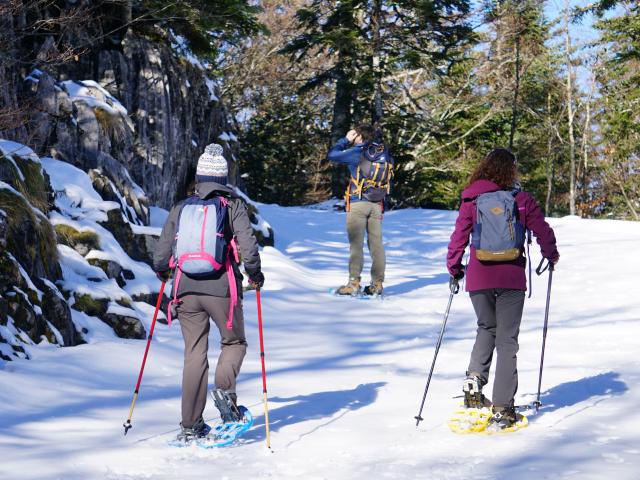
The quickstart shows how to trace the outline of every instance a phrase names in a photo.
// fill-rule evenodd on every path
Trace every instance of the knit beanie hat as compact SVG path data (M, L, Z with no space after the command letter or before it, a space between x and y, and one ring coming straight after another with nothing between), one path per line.
M198 159L196 174L196 180L198 183L207 182L215 182L223 185L227 185L228 165L226 160L223 156L223 147L217 144L213 143L206 146L204 152Z

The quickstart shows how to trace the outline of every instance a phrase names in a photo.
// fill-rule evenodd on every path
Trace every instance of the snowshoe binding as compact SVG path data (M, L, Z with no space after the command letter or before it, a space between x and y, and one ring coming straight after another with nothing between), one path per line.
M362 293L360 286L360 278L351 278L347 284L338 288L334 293L340 296L348 296L357 297L361 295Z
M373 282L369 285L365 287L363 291L364 295L370 296L381 297L383 294L383 288L382 281L376 281L374 282Z
M178 434L176 438L176 443L187 445L194 441L199 439L204 438L210 433L211 429L209 425L205 423L201 416L191 428L184 427L181 422L180 425L181 430Z
M236 403L237 397L235 393L228 393L221 389L216 389L211 391L212 396L216 407L219 411L223 423L235 423L242 420L243 416Z
M491 418L489 420L486 427L485 432L489 434L494 433L513 432L525 427L528 425L528 421L526 417L516 411L515 407L511 406L504 407L500 406L493 406Z
M485 397L482 392L482 386L486 383L480 375L473 373L468 374L463 383L464 404L465 408L475 408L480 409L491 406L491 404Z

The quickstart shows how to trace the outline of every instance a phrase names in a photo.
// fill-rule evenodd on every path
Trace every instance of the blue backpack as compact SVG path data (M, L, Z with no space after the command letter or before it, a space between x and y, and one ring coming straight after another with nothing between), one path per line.
M226 229L229 202L225 197L219 196L203 199L196 195L184 200L178 216L178 224L169 267L177 269L174 284L174 297L169 303L168 323L171 324L172 313L170 306L181 303L177 296L179 283L183 273L193 278L206 278L219 271L226 270L228 277L230 290L230 308L227 328L232 330L233 318L233 312L238 300L238 293L234 269L231 260L233 255L235 262L239 262L237 246L234 239L228 239Z
M494 262L512 261L519 258L524 248L526 233L525 226L519 221L518 208L514 198L520 190L502 191L480 194L476 199L476 221L473 227L472 236L472 244L476 250L476 256L479 261Z

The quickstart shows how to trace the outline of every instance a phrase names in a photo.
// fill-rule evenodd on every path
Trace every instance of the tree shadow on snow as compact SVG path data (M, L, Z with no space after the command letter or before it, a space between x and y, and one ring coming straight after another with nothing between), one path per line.
M328 421L320 425L316 425L309 431L300 435L295 441L336 420L351 411L358 410L375 402L380 388L384 386L387 382L379 382L375 383L361 384L355 388L348 390L320 392L307 395L302 395L291 397L274 397L269 399L269 406L280 403L286 403L287 405L269 410L269 426L271 432L278 431L283 427L312 420L327 418ZM255 418L254 426L243 438L247 444L265 440L264 415ZM339 411L341 415L335 416Z
M438 284L447 283L449 279L449 275L444 273L433 275L426 277L414 278L414 279L397 284L385 287L384 294L394 295L405 294L424 287Z
M594 397L603 396L618 396L623 394L628 391L628 387L625 382L620 379L620 375L616 372L607 372L598 375L560 384L541 394L540 400L542 404L539 413L540 415L553 412L559 409L575 405Z

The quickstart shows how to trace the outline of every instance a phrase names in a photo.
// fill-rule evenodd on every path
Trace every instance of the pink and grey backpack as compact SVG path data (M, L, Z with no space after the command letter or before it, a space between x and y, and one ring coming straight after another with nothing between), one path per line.
M170 268L177 268L174 287L174 297L169 303L168 323L171 324L171 306L180 302L177 296L179 283L183 273L192 278L206 278L217 272L225 269L228 275L230 290L230 308L227 329L233 329L233 312L238 300L237 284L231 260L233 256L237 264L238 260L237 246L234 239L228 240L226 230L228 207L228 200L221 196L206 199L202 199L197 195L188 198L182 205L178 217L178 226L173 248L173 254L170 261Z

